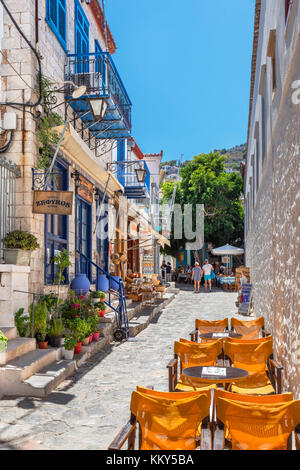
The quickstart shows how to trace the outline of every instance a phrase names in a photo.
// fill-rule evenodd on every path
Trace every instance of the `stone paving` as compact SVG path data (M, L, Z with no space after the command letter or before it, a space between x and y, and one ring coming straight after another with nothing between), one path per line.
M194 329L194 322L196 318L216 320L226 316L239 318L235 304L237 293L226 293L220 290L209 293L194 294L184 286L173 302L137 337L137 341L112 344L81 367L75 375L61 384L59 388L45 399L27 398L5 398L0 401L0 449L66 449L71 450L106 449L122 425L126 423L129 416L130 397L137 384L144 386L153 385L157 390L168 391L168 379L166 365L173 355L173 342L181 337L189 338L188 333Z

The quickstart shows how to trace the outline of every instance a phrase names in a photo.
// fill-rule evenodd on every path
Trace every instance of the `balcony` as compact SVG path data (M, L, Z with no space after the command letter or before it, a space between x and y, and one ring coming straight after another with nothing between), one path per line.
M65 80L73 82L77 86L86 86L86 94L80 98L75 100L71 100L72 86L66 86L66 98L70 100L70 105L96 139L117 139L130 137L131 133L131 111L132 105L118 72L109 53L101 52L96 53L80 54L68 54L65 69ZM104 119L100 123L92 112L90 100L96 100L105 99L109 105Z

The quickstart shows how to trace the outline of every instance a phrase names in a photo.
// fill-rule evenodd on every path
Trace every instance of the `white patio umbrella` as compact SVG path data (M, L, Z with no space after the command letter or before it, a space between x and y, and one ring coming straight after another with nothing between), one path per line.
M244 250L240 248L235 247L228 244L225 245L211 250L211 253L215 256L235 256L244 254Z

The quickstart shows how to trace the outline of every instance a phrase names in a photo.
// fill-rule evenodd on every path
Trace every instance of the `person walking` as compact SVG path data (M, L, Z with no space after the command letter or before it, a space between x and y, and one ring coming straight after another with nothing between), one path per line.
M198 262L197 263L196 261L195 266L192 271L192 281L194 281L194 293L199 293L200 291L200 285L202 273L201 275L201 269Z
M166 269L167 265L164 259L161 266L161 274L163 282L166 282Z
M210 263L209 265L207 258L202 268L202 274L204 275L205 287L205 291L207 291L207 281L209 285L209 290L211 293L212 289L212 284L211 284L213 267Z
M171 275L172 267L170 262L168 262L166 268L166 270L167 282L171 282Z

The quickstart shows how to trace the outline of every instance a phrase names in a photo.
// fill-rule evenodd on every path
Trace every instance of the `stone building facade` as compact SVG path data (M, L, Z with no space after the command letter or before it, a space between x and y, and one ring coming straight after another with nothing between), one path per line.
M284 367L283 389L294 393L295 398L300 399L300 220L300 28L300 1L289 2L282 0L256 0L254 46L252 72L248 143L245 184L245 221L246 263L251 269L251 279L254 287L253 298L254 308L256 316L265 316L266 329L274 336L274 349L276 358Z
M116 177L112 176L106 188L108 174L106 165L116 159L117 133L116 138L105 141L96 140L78 114L71 106L65 107L65 94L66 66L68 55L80 51L76 34L75 15L85 22L80 25L88 28L86 54L95 52L97 48L110 56L115 52L116 46L108 25L105 31L103 12L98 1L87 2L79 0L44 0L40 2L33 0L6 0L5 4L13 18L32 45L31 49L5 9L3 9L3 29L1 67L1 113L15 112L17 116L17 127L14 132L11 144L4 157L18 165L22 176L17 179L16 206L16 229L30 232L37 237L40 248L32 252L30 265L29 292L42 293L52 288L54 274L51 270L51 258L64 246L71 254L72 265L67 276L69 281L75 276L75 252L78 247L79 222L76 211L89 211L88 241L89 245L88 257L105 269L109 269L110 255L114 245L109 250L108 243L102 246L96 236L97 208L106 189L106 203L111 206L117 203L116 192L124 190ZM55 112L61 115L63 121L67 118L70 122L59 152L55 171L62 172L63 188L73 192L73 212L71 216L46 216L33 213L33 176L39 155L37 135L41 106L34 106L5 105L2 103L36 103L39 95L37 75L39 71L36 53L40 58L42 75L53 83L57 83L56 88L64 91L56 93L57 103L63 105L55 107ZM74 176L75 172L79 173L81 178L90 185L92 193L89 202L79 198ZM77 156L69 147L69 142L73 135L80 151ZM123 85L117 71L114 71L122 89ZM95 191L98 191L98 203L95 197ZM103 249L107 251L103 262ZM50 19L57 17L57 24ZM83 234L86 227L79 227ZM50 230L51 236L45 237ZM84 207L79 206L78 200ZM110 220L111 225L116 221Z

